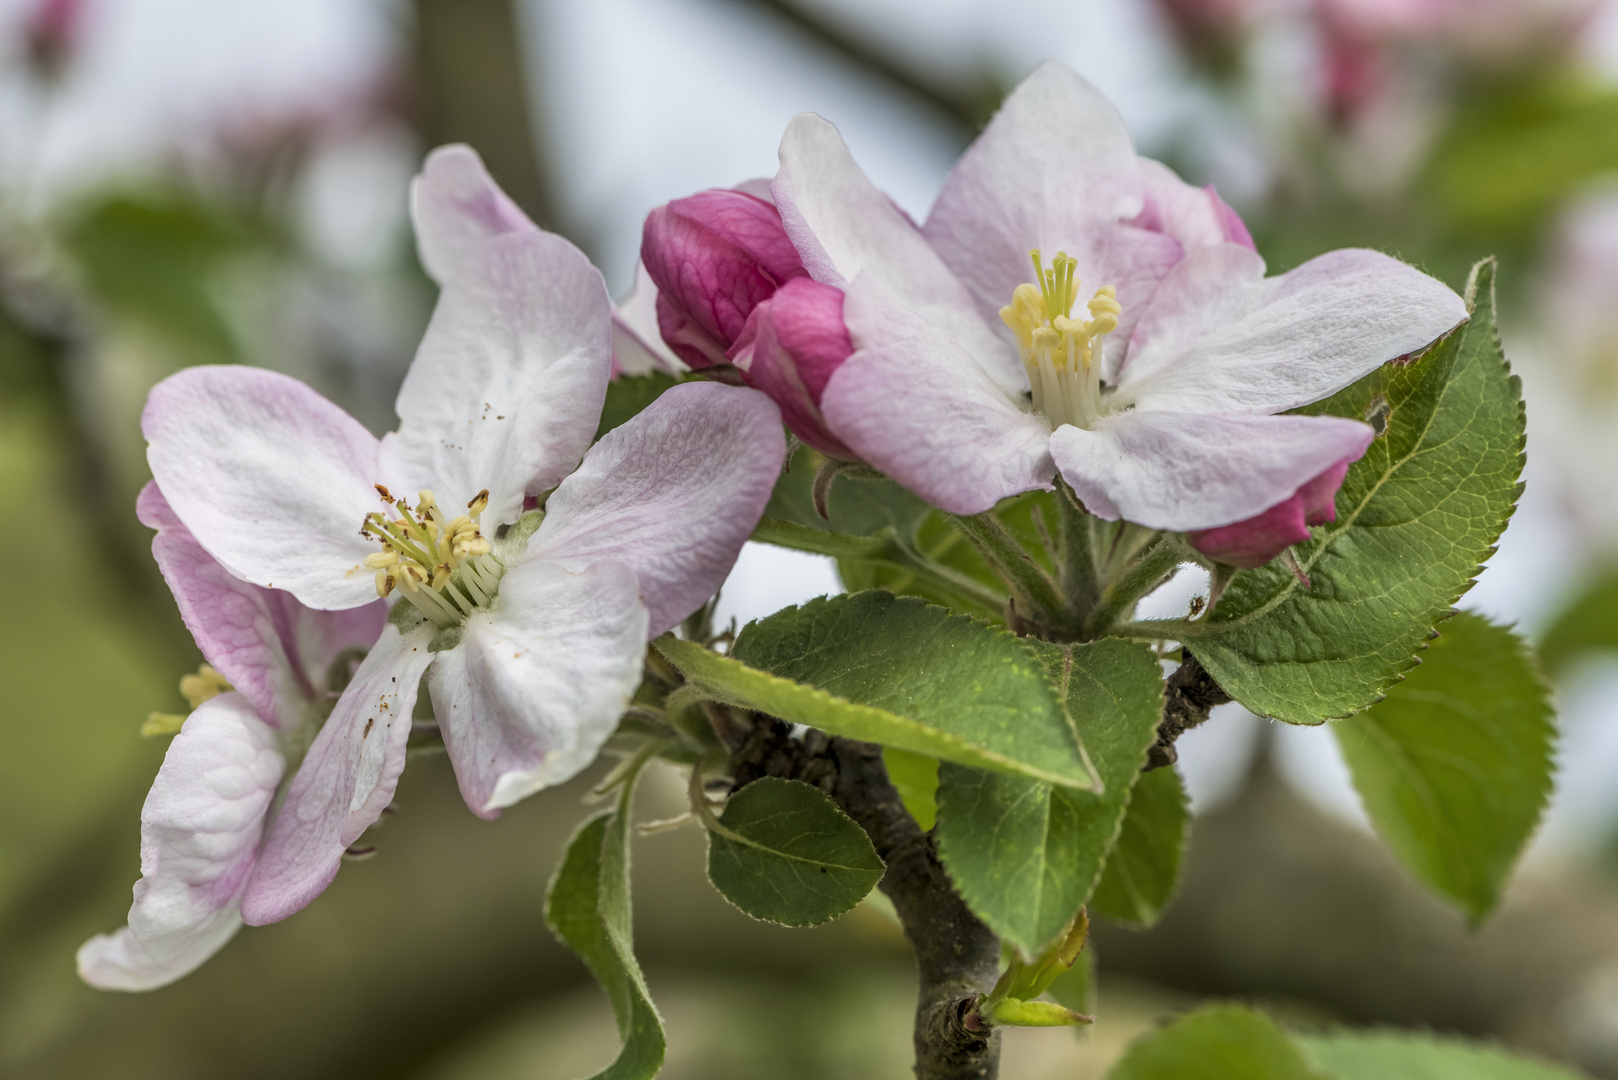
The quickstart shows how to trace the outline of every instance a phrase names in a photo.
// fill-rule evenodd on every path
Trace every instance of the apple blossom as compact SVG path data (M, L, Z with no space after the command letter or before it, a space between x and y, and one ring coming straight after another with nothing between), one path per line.
M279 374L237 366L182 370L153 389L143 418L150 466L179 518L222 565L246 582L287 590L311 608L343 609L387 597L403 600L316 738L269 831L241 905L247 923L273 922L301 908L331 881L343 851L383 811L400 770L418 683L425 672L438 722L468 806L485 817L586 767L610 735L640 680L646 643L699 606L720 585L768 499L785 450L778 411L763 394L710 383L682 384L590 449L609 375L611 310L601 277L576 248L554 235L520 227L457 248L473 230L462 220L417 212L423 250L447 278L439 303L398 399L399 429L380 440L307 386Z
M1392 358L1420 349L1465 318L1464 302L1446 286L1385 255L1357 250L1332 252L1272 279L1236 217L1213 196L1136 157L1117 112L1087 83L1060 65L1046 64L1020 86L952 171L924 228L919 230L861 174L832 125L808 114L788 125L773 191L788 233L815 281L845 291L844 319L854 351L826 379L818 404L830 431L858 455L946 511L973 515L1018 492L1050 486L1058 471L1092 513L1167 531L1207 531L1247 521L1329 478L1362 454L1373 435L1368 425L1340 418L1274 415L1329 395Z
M347 674L346 654L367 650L383 630L387 608L379 601L343 611L312 611L284 591L260 588L233 577L201 547L172 511L155 484L148 484L136 505L140 521L157 531L152 551L208 664L202 679L190 675L181 684L195 708L171 744L142 811L142 874L125 929L87 941L77 956L81 977L96 987L124 990L149 990L183 977L218 951L241 926L240 901L257 866L259 844L289 762L298 760Z

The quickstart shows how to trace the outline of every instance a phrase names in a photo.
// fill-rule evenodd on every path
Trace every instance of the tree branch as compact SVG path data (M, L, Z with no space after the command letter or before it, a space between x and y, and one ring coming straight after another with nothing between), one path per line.
M1150 749L1144 771L1171 765L1177 761L1176 740L1186 731L1206 721L1212 708L1232 700L1187 649L1181 665L1166 681L1163 715L1159 725L1156 740Z
M905 809L887 774L879 746L810 732L795 740L788 724L761 716L754 730L732 760L737 788L766 775L796 779L820 787L867 832L888 870L879 886L893 903L917 960L919 987L914 1033L917 1080L993 1080L998 1074L999 1034L985 1030L972 1011L977 997L991 988L998 975L1000 952L998 939L967 907L953 889L939 861L931 833L924 833Z

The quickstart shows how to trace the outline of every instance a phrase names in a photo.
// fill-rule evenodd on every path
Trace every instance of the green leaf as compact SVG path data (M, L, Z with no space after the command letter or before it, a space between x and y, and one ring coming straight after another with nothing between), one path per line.
M1510 1054L1492 1047L1429 1035L1398 1032L1369 1032L1297 1037L1297 1041L1317 1067L1334 1080L1578 1080L1578 1073Z
M1537 654L1547 673L1555 677L1564 672L1570 663L1590 652L1618 650L1618 568L1612 568L1597 577L1573 603L1552 624L1540 643Z
M620 375L609 383L599 424L594 439L599 439L608 432L632 419L659 397L662 393L680 381L676 377L660 372L652 372L645 375L635 376Z
M856 906L876 885L886 870L865 832L819 789L798 781L767 777L750 783L728 799L721 821L723 831L709 832L708 873L711 883L732 903L753 918L794 926L813 926L831 920Z
M931 509L924 501L889 479L847 475L839 477L832 485L827 502L829 520L820 516L813 503L813 481L823 458L807 447L801 445L789 460L778 481L764 515L768 518L790 522L820 531L835 532L855 536L872 536L891 526L903 540L913 540L918 525Z
M1032 777L1061 785L1090 788L1097 782L1057 693L1029 646L1011 634L915 599L870 592L819 599L777 613L744 628L729 658L666 635L653 644L695 687L719 700L840 735L960 763Z
M1067 647L1038 642L1039 653L1064 699L1105 787L1098 793L1057 787L1048 783L946 763L940 770L936 834L940 857L963 900L1005 941L1032 956L1063 931L1094 888L1107 852L1117 838L1131 787L1135 784L1161 718L1162 682L1159 664L1148 646L1113 639Z
M1408 869L1431 888L1458 903L1476 923L1496 905L1504 882L1539 819L1552 784L1554 730L1547 693L1522 642L1511 632L1463 611L1448 622L1414 671L1370 711L1332 727L1375 829Z
M1385 430L1349 471L1337 498L1337 519L1295 550L1313 585L1305 590L1287 569L1277 564L1238 573L1210 616L1185 624L1150 624L1185 642L1225 690L1254 713L1304 725L1349 715L1373 704L1413 664L1416 652L1472 581L1504 528L1520 491L1524 422L1519 381L1509 373L1495 333L1493 261L1478 264L1469 291L1476 303L1471 320L1412 363L1391 363L1340 393L1300 412L1354 417L1385 416Z
M1098 994L1095 953L1093 947L1087 944L1070 967L1055 979L1046 990L1046 995L1072 1011L1087 1015L1096 1015L1098 1011Z
M923 831L931 830L936 820L936 795L938 784L939 763L936 758L886 747L883 752L886 770L899 795L904 806Z
M1264 1080L1325 1080L1322 1074L1312 1068L1298 1049L1269 1018L1248 1008L1216 1004L1196 1010L1171 1025L1138 1038L1108 1074L1106 1080Z
M579 955L611 1000L623 1044L617 1059L591 1080L649 1080L659 1072L667 1049L660 1018L650 999L632 947L627 838L630 802L637 768L625 780L618 808L598 814L585 822L574 834L550 883L544 912L547 924L562 943Z
M1092 913L1145 928L1154 925L1166 907L1177 886L1188 833L1189 813L1187 798L1181 779L1172 767L1163 767L1144 774L1134 787L1118 839L1108 857L1102 877L1090 903Z

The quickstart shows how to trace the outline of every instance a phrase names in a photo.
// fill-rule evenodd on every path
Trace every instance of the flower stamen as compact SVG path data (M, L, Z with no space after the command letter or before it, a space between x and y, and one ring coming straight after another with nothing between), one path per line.
M377 595L386 598L397 588L405 600L438 625L446 627L460 624L474 609L491 605L503 570L479 524L480 515L488 506L489 494L486 488L468 503L467 512L451 518L437 504L432 491L422 490L414 508L404 498L394 498L384 486L376 485L379 495L400 514L393 520L380 511L366 516L360 534L380 542L383 550L366 557L363 564L376 571Z
M1001 319L1014 334L1032 389L1034 409L1058 425L1090 426L1102 415L1099 339L1117 328L1122 310L1112 286L1102 286L1087 304L1089 319L1071 317L1081 283L1075 276L1076 260L1059 251L1047 270L1038 249L1030 250L1036 283L1018 285L1010 304L1000 310Z

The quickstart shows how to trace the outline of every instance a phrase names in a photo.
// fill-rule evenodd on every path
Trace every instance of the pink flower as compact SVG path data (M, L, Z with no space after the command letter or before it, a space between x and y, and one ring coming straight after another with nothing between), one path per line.
M504 204L475 188L469 199L437 201L430 164L415 201L423 261L446 281L436 310L398 399L399 429L378 440L337 407L294 379L241 366L186 369L153 388L143 419L152 471L178 518L229 572L255 585L285 589L311 608L337 610L371 604L379 593L396 601L389 622L321 729L270 828L241 901L244 920L254 925L285 918L327 887L343 851L385 808L400 770L419 680L426 675L440 729L468 806L485 817L585 768L610 735L640 680L646 644L699 606L721 583L768 500L785 451L778 410L761 393L710 383L680 385L592 447L611 364L611 308L600 276L577 249L559 237L512 223ZM524 512L525 502L543 498L544 511Z
M1373 432L1357 420L1274 415L1329 395L1394 357L1420 349L1465 318L1464 302L1444 285L1378 252L1336 251L1272 279L1236 217L1209 191L1186 186L1165 168L1136 157L1117 112L1089 85L1060 65L1046 64L1019 87L953 170L923 229L918 230L860 173L831 124L807 114L789 124L773 192L787 230L814 280L845 292L844 317L853 351L828 378L818 402L829 430L855 453L944 510L971 515L1021 491L1049 486L1058 470L1093 514L1165 530L1198 532L1244 522L1295 496L1310 481L1363 453Z
M388 611L380 601L337 612L310 610L285 591L260 588L233 577L201 547L173 512L155 484L148 484L136 505L140 521L157 530L152 551L204 656L234 689L202 702L173 740L143 808L141 826L142 874L125 929L90 939L78 952L79 971L86 981L103 989L144 990L164 985L189 973L219 950L241 926L240 901L257 868L259 845L288 764L316 726L331 683L345 651L369 649L382 631Z

